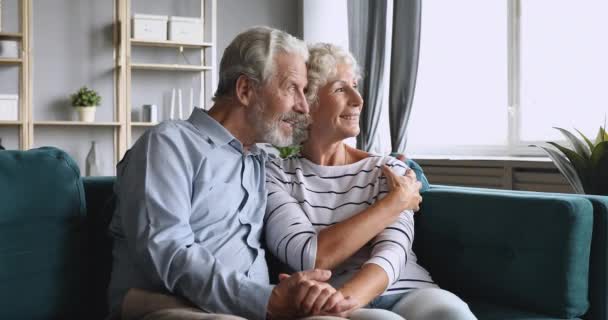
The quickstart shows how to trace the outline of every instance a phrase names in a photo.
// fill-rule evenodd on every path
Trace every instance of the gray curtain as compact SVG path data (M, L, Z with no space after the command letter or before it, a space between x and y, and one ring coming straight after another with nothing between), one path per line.
M365 103L360 120L361 132L357 139L358 148L369 151L375 136L377 135L383 99L383 92L386 85L384 71L385 62L386 38L387 0L348 0L349 40L349 48L361 66L363 74L363 80L359 87Z
M392 151L401 153L405 152L407 140L407 126L411 112L417 74L420 42L421 8L421 0L398 0L394 2L393 13L393 27L391 61L391 70L389 94L389 118L391 137Z

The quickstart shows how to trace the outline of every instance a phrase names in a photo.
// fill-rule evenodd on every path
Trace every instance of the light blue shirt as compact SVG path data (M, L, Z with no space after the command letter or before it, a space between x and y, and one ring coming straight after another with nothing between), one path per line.
M114 240L112 275L109 290L111 309L117 310L127 290L134 287L162 292L170 292L186 298L207 312L235 314L250 319L265 319L266 307L273 287L269 283L268 269L261 243L262 225L266 205L265 172L266 153L254 146L247 152L243 150L242 144L221 125L200 109L195 109L187 121L167 121L147 131L127 153L117 167L117 179L115 187L118 205L109 228Z

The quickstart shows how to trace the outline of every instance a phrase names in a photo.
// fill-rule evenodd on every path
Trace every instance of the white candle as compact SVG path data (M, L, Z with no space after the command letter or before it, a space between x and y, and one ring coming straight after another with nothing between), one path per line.
M171 102L170 107L170 113L169 117L172 121L174 119L175 109L175 88L172 88Z
M192 112L194 107L194 92L192 86L190 89L190 104L189 109L190 107L189 111Z
M182 96L182 90L180 89L178 89L178 116L180 120L183 119L183 113Z

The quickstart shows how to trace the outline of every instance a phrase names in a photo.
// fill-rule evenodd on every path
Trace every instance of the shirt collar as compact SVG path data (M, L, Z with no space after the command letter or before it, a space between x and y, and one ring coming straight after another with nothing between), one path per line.
M208 115L206 111L200 108L194 108L191 115L187 121L189 122L201 132L209 137L215 145L222 146L227 144L236 139L227 129L214 119Z
M218 146L223 146L227 144L231 144L236 149L243 153L242 143L231 134L227 129L214 119L208 115L207 111L200 108L194 108L191 115L187 121L191 123L201 132L207 135L214 144ZM266 152L255 144L249 148L249 154L256 156L261 155L265 158Z

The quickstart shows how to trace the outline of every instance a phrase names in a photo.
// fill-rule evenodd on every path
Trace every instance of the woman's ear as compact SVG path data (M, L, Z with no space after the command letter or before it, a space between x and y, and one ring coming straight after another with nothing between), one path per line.
M240 75L237 80L236 83L235 93L236 97L241 104L245 106L249 106L252 103L255 92L256 87L255 82L248 77L244 75Z

